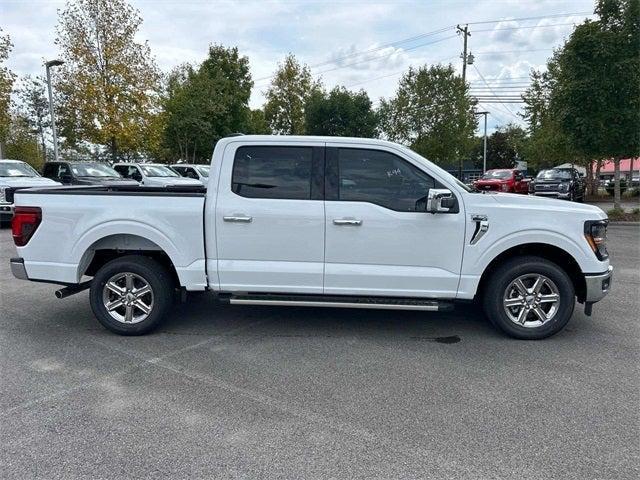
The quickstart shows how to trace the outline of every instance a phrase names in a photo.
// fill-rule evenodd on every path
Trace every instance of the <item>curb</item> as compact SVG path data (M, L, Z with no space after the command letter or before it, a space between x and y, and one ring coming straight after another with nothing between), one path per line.
M609 221L609 225L624 226L640 226L640 222L636 221Z

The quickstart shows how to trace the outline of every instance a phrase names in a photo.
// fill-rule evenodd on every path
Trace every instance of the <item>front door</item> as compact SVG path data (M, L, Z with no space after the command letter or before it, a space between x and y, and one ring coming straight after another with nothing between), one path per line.
M323 282L325 218L323 196L324 143L306 143L296 146L289 142L281 145L276 144L235 146L231 143L225 152L219 178L216 214L217 266L221 291L310 293L322 294Z
M455 298L461 271L465 227L463 206L460 201L459 213L443 213L433 214L425 212L427 192L431 188L444 187L396 149L382 147L368 148L352 148L346 146L327 148L326 241L324 294Z

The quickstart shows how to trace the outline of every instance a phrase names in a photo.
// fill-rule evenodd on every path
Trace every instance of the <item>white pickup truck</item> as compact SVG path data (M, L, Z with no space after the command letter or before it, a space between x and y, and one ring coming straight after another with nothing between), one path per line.
M19 257L10 260L15 277L64 285L56 294L61 298L90 287L90 301L95 316L107 328L119 334L132 335L146 333L158 325L178 291L212 291L220 301L233 304L394 309L436 311L451 308L455 302L478 300L489 319L506 334L523 339L546 338L562 329L573 314L576 298L590 315L592 304L602 299L610 289L612 273L606 248L607 216L596 207L531 196L475 192L437 166L403 146L381 140L324 137L234 136L219 140L213 154L208 187L64 187L18 191L12 229Z

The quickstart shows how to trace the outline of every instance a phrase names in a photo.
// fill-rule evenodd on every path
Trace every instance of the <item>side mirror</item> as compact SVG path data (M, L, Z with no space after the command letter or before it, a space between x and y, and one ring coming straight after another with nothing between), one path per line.
M429 190L427 198L426 211L432 213L443 213L451 211L456 206L456 200L449 189L435 189L433 188Z

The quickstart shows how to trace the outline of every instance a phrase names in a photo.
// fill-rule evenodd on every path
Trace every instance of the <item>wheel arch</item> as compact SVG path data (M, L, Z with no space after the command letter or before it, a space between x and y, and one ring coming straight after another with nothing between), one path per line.
M476 298L481 298L486 287L488 281L496 269L507 260L520 256L535 256L543 258L556 264L567 273L573 284L577 298L580 303L584 302L586 295L586 282L580 266L574 257L567 251L557 246L545 243L525 243L514 246L505 250L493 258L484 270L481 276L476 293Z
M173 260L168 252L160 245L144 236L128 233L118 233L116 234L110 234L97 239L85 248L78 264L78 270L77 275L79 280L84 275L93 276L104 265L113 259L129 255L140 255L153 259L165 267L171 274L175 282L179 284L179 276Z

